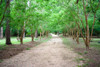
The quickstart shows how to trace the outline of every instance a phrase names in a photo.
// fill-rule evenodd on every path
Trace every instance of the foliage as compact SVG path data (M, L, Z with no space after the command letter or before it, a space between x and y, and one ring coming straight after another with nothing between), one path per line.
M76 0L72 1L74 0L13 0L12 2L11 0L10 7L10 19L11 19L10 23L11 29L10 27L11 32L11 36L17 36L18 34L21 35L24 25L25 27L25 32L27 36L29 36L33 34L34 35L35 35L35 31L38 30L38 34L43 33L47 34L46 33L46 31L53 32L53 33L56 32L54 33L60 32L58 33L63 33L68 32L66 33L71 33L71 31L77 29L75 30L79 30L77 25L76 22L77 21L80 26L81 30L82 28L83 35L85 35L85 31L84 28L86 28L86 24L84 14L83 4L81 0L76 4ZM99 0L88 0L90 1L85 1L85 5L88 4L86 7L86 13L89 13L88 19L89 29L93 29L92 28L94 13L96 13L96 19L94 27L93 35L96 36L100 36L100 9L98 3ZM4 12L6 4L4 1L0 4L0 20L2 19ZM5 33L5 26L6 28L5 22L6 18L3 22L4 31ZM88 32L91 33L91 31ZM82 23L81 21L82 19Z

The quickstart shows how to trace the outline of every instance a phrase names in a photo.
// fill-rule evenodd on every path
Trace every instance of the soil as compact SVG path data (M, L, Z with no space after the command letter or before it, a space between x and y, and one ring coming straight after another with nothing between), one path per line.
M75 41L71 38L68 39L72 42L70 43L76 44L74 45L73 45L70 47L74 49L74 52L78 53L82 53L81 54L85 59L89 59L90 60L83 63L88 64L84 67L100 67L100 50L99 50L95 48L91 48L90 46L90 50L86 50L85 46L84 48L85 44L83 43L81 43L77 45Z
M16 44L4 47L1 51L0 49L0 60L7 59L12 57L18 54L19 53L20 53L25 50L29 49L37 45L39 43L35 42L30 42L25 44L21 45L23 44L17 45L19 44L15 45Z
M47 42L41 44L35 47L33 47L29 50L25 50L18 54L8 59L4 59L2 63L0 63L0 67L77 67L77 65L82 65L83 63L84 62L78 63L76 62L75 59L81 57L81 56L76 53L69 48L65 47L67 46L63 44L61 39L57 36L53 34L52 35L53 38ZM33 45L32 42L31 44Z
M87 67L100 67L100 51L97 50L92 48L89 50L87 52L85 48L74 48L75 51L79 53L82 53L82 56L89 59L91 61L85 62L88 63ZM85 53L86 52L88 53Z

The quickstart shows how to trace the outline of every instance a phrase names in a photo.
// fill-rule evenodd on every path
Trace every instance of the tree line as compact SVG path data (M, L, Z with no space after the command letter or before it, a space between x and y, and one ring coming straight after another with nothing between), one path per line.
M40 37L46 35L47 35L47 37L49 32L60 33L64 35L65 36L67 34L77 40L76 41L78 44L79 42L79 37L82 37L85 45L88 50L89 48L90 42L92 39L93 35L100 36L100 17L100 0L74 0L76 1L70 0L0 0L0 26L4 28L4 30L6 38L6 44L11 44L10 38L11 40L11 34L17 36L20 40L21 44L23 44L23 39L25 32L27 36L31 36L33 42L34 40L34 36L40 35Z

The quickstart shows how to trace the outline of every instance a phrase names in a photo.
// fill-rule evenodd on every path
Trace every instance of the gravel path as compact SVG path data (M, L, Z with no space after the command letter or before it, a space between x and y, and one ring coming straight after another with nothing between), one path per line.
M26 50L19 54L9 59L5 59L1 64L0 62L0 67L77 67L77 65L79 65L75 60L75 58L79 57L81 56L79 56L68 48L63 44L61 39L57 36L53 34L52 33L53 38L47 42L41 44L37 46L30 49L31 50Z

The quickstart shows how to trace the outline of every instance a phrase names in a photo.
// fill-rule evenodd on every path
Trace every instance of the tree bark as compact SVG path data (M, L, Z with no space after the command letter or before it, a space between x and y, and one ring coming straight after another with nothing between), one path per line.
M44 38L44 33L45 33L43 30L42 35Z
M74 31L72 29L72 35L74 41Z
M22 45L23 43L23 37L25 30L25 26L23 26L22 32L20 37L20 41Z
M34 33L32 33L32 27L31 29L31 33L32 43L34 40Z
M6 34L5 32L6 38L6 43L7 45L11 45L10 32L10 26L9 21L10 23L9 19L5 20L7 21L6 24Z
M17 30L17 40L20 41L19 34L19 30Z
M86 36L86 48L89 49L90 40L89 37L89 27L90 26L86 25L86 31L87 29Z
M64 35L64 30L63 32L63 37Z
M95 22L95 12L94 14L94 19L92 27L91 34L90 40L91 40L93 33L94 26Z
M79 32L77 30L77 36L76 41L78 45L79 43Z
M3 36L3 27L1 27L0 30L0 37L2 40Z
M34 41L34 36L35 35L31 34L32 42Z
M41 39L41 31L40 33L40 41Z
M24 31L23 38L25 38L25 33Z
M76 32L76 28L74 28L74 38L75 40L77 35Z
M35 34L35 38L39 37L38 36L38 31L36 29Z
M78 4L79 0L77 0L76 3L77 4Z
M46 35L48 38L48 31L46 31Z
M77 5L78 13L77 11L77 15L81 22L84 30L86 34L86 29L85 28L82 20L79 16L79 9Z
M5 17L6 10L8 13L7 8L10 8L10 0L6 0L6 5L3 16L1 20L0 21L0 25L1 25ZM2 0L1 0L1 4L2 4Z
M76 24L77 24L79 29L81 33L81 35L84 41L85 44L86 42L86 41L82 31L79 24L78 23L77 21Z
M5 34L6 38L6 43L7 45L11 45L10 32L10 16L9 18L10 14L10 0L5 1L8 3L6 3L8 6L8 8L6 12L7 13L6 22L6 30Z
M86 44L86 49L89 49L90 40L89 35L90 37L89 32L89 27L87 19L88 21L88 17L86 13L86 8L84 2L84 0L83 1L83 8L85 16L86 26L86 41L85 46Z

